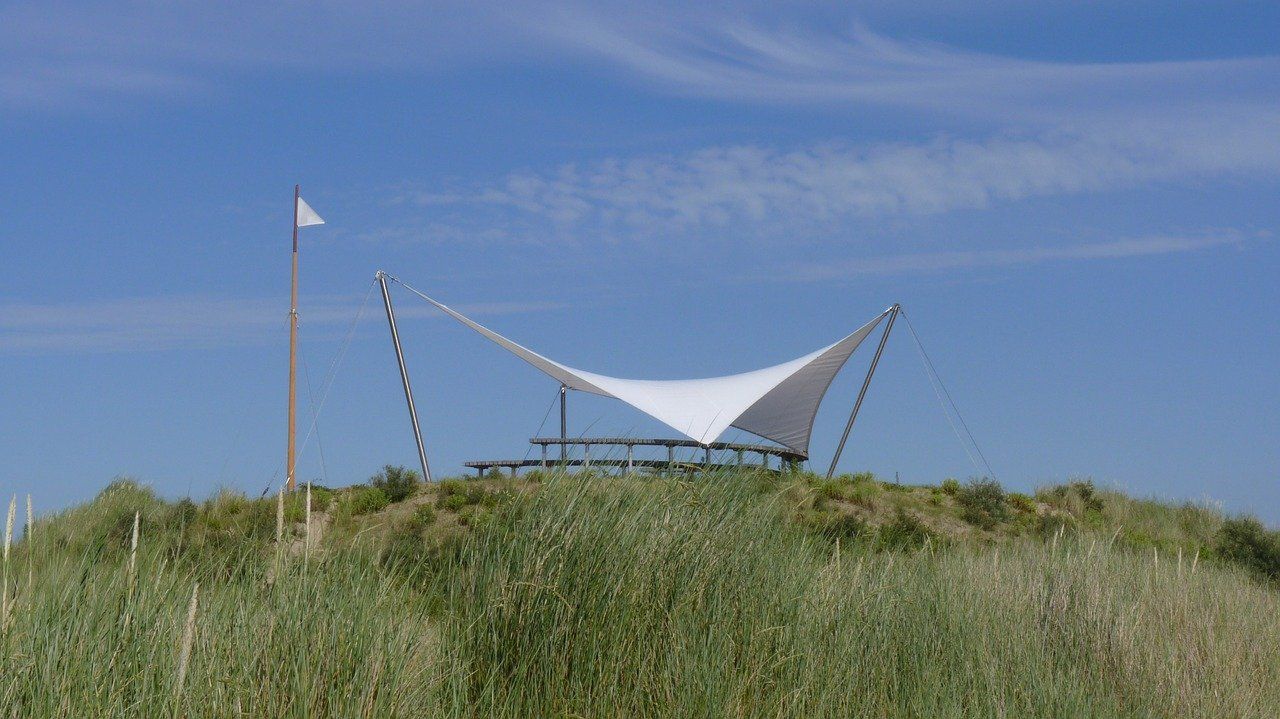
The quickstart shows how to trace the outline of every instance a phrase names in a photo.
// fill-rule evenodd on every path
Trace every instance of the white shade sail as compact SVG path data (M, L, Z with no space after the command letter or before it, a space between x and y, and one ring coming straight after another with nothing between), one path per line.
M850 356L891 310L885 311L848 336L824 348L785 363L735 375L698 379L668 380L645 380L618 378L576 369L549 359L489 329L426 295L409 288L431 304L571 389L619 399L702 444L714 442L731 426L776 442L807 457L814 416L831 382Z

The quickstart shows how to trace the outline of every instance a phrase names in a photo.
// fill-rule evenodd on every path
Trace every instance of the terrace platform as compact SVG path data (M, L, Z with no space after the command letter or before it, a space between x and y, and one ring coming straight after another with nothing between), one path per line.
M541 457L536 459L468 461L463 466L475 469L482 476L488 470L495 468L509 469L514 477L521 468L579 467L588 468L595 466L624 469L628 472L643 469L654 471L683 472L730 469L746 466L757 466L771 471L770 457L779 457L779 469L807 460L806 456L780 446L759 444L716 442L705 444L685 439L664 439L621 437L571 438L549 437L535 437L530 439L531 444L539 446ZM635 447L666 447L667 459L636 458ZM675 458L676 448L694 448L703 450L702 461ZM736 461L724 462L713 457L717 453L733 452ZM581 457L569 457L569 447L582 447ZM748 452L759 456L759 464L746 462ZM550 447L561 447L560 457L550 457ZM592 458L592 448L603 448L602 456ZM625 450L625 458L620 456Z

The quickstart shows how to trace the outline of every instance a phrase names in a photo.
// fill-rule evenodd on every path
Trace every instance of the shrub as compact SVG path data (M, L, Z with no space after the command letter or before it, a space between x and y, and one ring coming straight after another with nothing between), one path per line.
M874 506L874 497L880 492L880 486L876 483L860 483L852 487L848 492L846 496L847 500L856 505L869 509Z
M477 484L468 487L466 498L467 504L492 506L492 502L490 498L492 494L482 485Z
M438 501L438 506L456 512L469 505L466 494L443 494Z
M415 471L402 466L385 465L383 469L369 480L370 485L383 491L391 503L399 502L412 496L417 492L420 484L420 475Z
M1218 532L1215 542L1215 549L1220 557L1246 568L1261 578L1273 582L1280 582L1280 533L1267 531L1257 519L1250 517L1227 519Z
M418 506L414 513L414 518L424 527L434 524L436 520L436 513L434 508L429 504L423 504Z
M1073 481L1069 484L1069 488L1079 497L1085 510L1099 512L1103 510L1102 498L1098 495L1094 482L1090 479Z
M861 538L867 534L867 523L854 515L840 514L827 515L821 519L818 528L820 535L832 541L839 540L849 540Z
M197 518L199 510L196 504L189 498L184 498L173 504L167 511L163 520L166 528L180 531L192 524Z
M401 570L413 576L421 570L421 563L424 552L423 525L417 517L413 516L394 525L385 538L380 557L382 566Z
M441 496L445 496L455 494L466 494L469 485L465 479L447 479L440 482L438 489Z
M388 496L381 488L369 486L367 487L357 487L352 490L348 502L348 509L352 517L382 510L390 504Z
M1036 508L1033 498L1025 494L1016 492L1008 493L1008 498L1009 502L1016 511L1027 513L1035 512Z
M990 530L1007 517L1008 509L1006 494L997 481L987 478L969 480L955 496L962 509L962 519L985 530Z
M933 537L933 533L919 518L898 506L893 521L881 527L879 535L879 542L882 547L890 549L918 549Z
M820 482L817 488L817 493L819 497L826 499L834 499L838 500L844 498L845 486L850 482L843 475L832 480Z
M851 477L851 482L856 483L868 483L875 482L876 478L873 472L869 471L855 472Z
M470 505L463 508L459 513L458 517L459 521L462 525L474 528L481 528L487 525L492 521L494 516L492 512L480 506L474 505Z
M940 489L945 495L954 496L960 492L961 486L957 480L953 478L947 478L941 484Z
M1058 512L1049 512L1037 517L1036 531L1042 539L1048 540L1061 531L1074 530L1076 526L1076 521L1072 515Z

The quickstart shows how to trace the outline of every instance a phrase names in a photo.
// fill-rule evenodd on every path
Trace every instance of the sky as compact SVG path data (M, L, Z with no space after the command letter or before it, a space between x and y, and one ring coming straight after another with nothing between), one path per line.
M89 499L115 476L131 476L171 498L232 488L254 496L279 486L284 462L292 186L328 221L301 231L300 478L337 486L363 481L385 463L415 465L416 455L374 274L379 268L534 349L573 366L622 377L675 378L729 374L782 362L827 345L899 301L961 414L945 414L905 324L896 326L840 465L918 484L991 473L1018 492L1083 476L1140 496L1209 503L1280 525L1280 289L1280 42L1280 6L1267 2L932 0L881 3L13 2L0 6L0 355L0 492L31 493L39 512ZM557 384L392 285L432 470L455 475L466 460L526 456L529 436L555 432ZM671 431L618 402L571 393L568 417L572 435L668 435ZM874 349L868 342L836 380L816 419L811 466L825 470ZM974 461L960 418L991 467Z

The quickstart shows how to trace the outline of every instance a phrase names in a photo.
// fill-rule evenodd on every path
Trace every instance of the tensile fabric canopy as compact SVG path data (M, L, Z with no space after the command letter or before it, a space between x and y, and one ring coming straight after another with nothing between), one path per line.
M821 401L835 376L858 347L892 309L888 309L843 339L806 355L778 365L733 375L698 379L654 380L619 378L576 369L543 356L491 330L434 299L414 291L426 301L569 388L620 400L655 418L702 445L714 442L731 426L773 441L807 457L814 420Z

